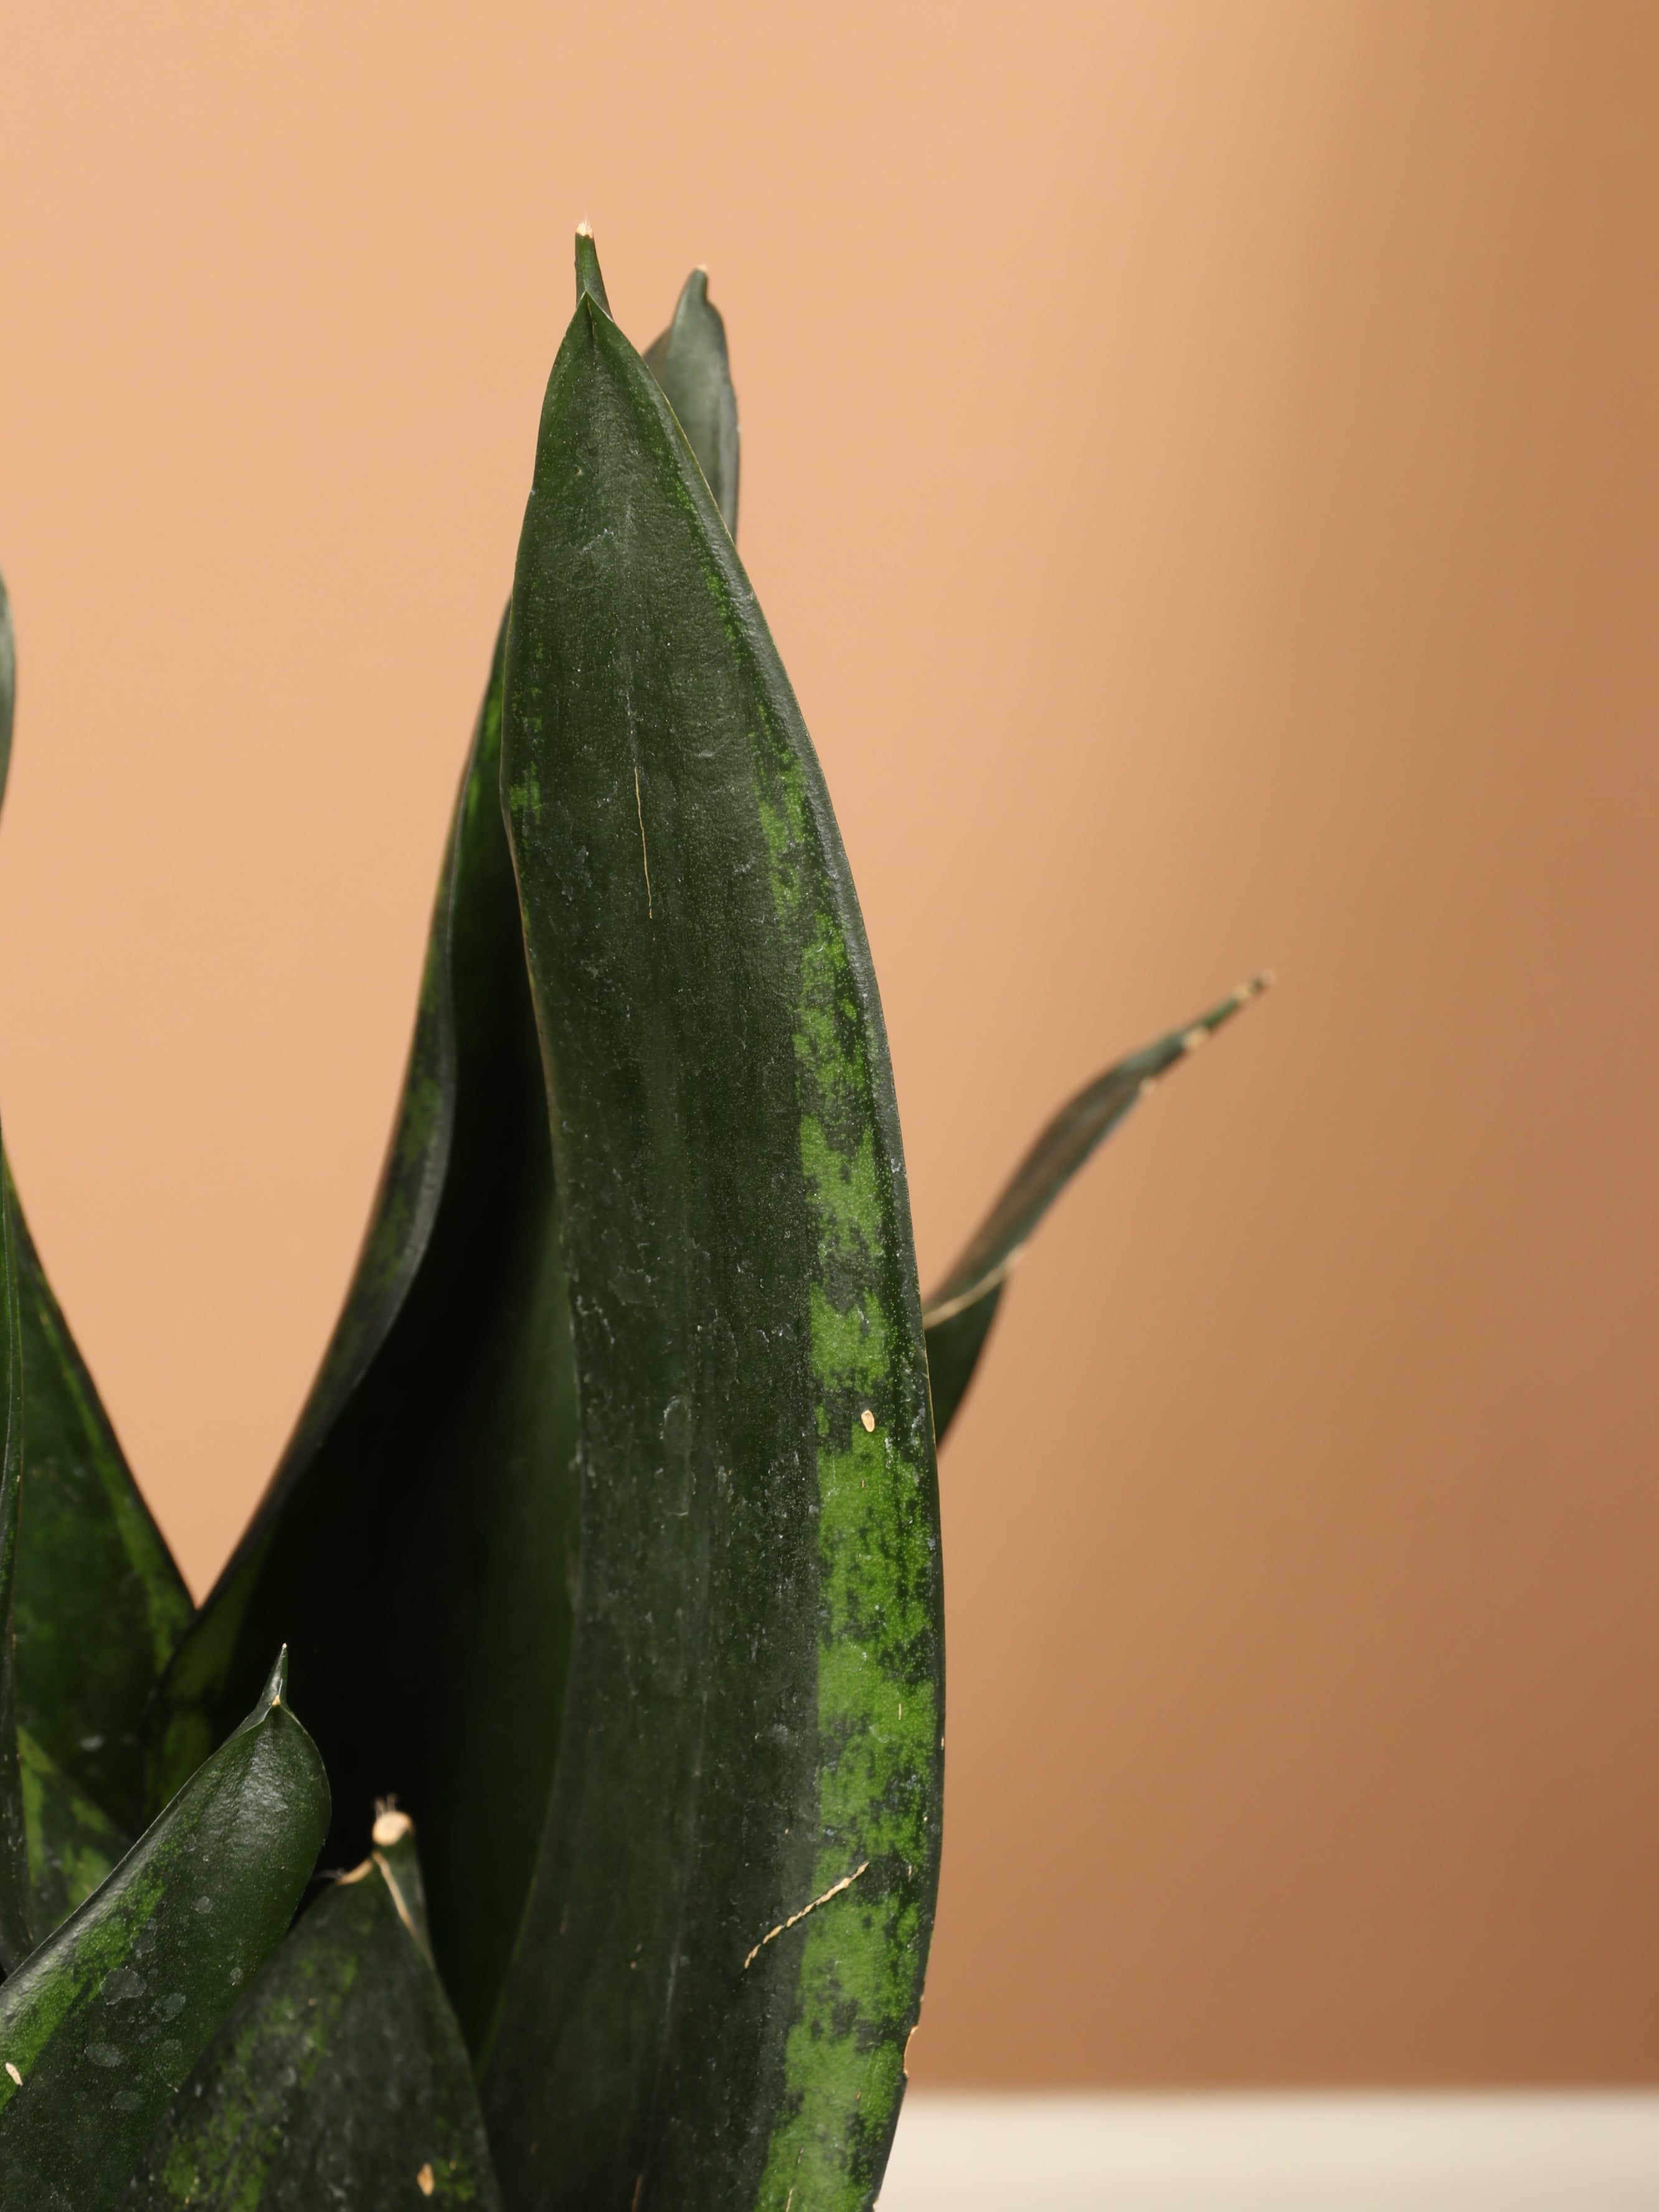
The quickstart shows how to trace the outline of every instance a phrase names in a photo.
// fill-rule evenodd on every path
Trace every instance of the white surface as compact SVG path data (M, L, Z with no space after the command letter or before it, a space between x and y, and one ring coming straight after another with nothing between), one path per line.
M1522 2212L1659 2211L1659 2094L1377 2094L913 2096L907 2100L880 2203L882 2212L1489 2212L1508 2206Z

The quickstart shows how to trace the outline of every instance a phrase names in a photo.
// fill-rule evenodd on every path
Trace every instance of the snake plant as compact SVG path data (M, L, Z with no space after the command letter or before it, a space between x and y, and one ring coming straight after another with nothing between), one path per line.
M49 1287L8 1172L0 1197L5 1376L0 1520L0 2209L416 2208L425 2199L518 2212L849 2212L872 2201L896 2120L935 1908L944 1773L942 1609L935 1445L961 1403L1014 1259L1057 1191L1140 1096L1249 995L1249 988L1089 1085L1045 1133L929 1305L919 1297L895 1094L869 949L820 767L735 547L739 437L722 323L696 271L663 336L641 356L617 327L586 234L577 238L577 306L548 383L518 560L443 862L405 1086L360 1263L310 1398L252 1522L204 1606L192 1607ZM10 617L0 592L0 764L9 757L15 687Z

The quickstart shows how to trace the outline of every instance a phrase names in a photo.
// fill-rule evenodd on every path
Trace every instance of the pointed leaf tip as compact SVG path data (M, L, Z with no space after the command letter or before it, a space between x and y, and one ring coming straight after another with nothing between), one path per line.
M609 317L611 313L591 228L584 223L579 226L575 234L574 256L578 307L584 296L592 299L597 307Z
M247 1727L257 1725L271 1709L280 1705L286 1695L289 1669L289 1650L285 1643L280 1650L254 1707L242 1725Z
M1263 969L1192 1021L1113 1065L1066 1103L1041 1133L949 1273L924 1305L935 1437L942 1440L963 1399L983 1350L1007 1275L1051 1204L1101 1144L1170 1069L1191 1055L1273 982L1273 971Z

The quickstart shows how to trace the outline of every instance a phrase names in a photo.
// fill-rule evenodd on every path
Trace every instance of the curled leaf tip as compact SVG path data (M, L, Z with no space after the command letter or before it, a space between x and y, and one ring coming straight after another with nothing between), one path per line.
M260 1701L261 1707L267 1710L281 1703L287 1688L289 1668L288 1647L285 1643L281 1649L263 1690Z

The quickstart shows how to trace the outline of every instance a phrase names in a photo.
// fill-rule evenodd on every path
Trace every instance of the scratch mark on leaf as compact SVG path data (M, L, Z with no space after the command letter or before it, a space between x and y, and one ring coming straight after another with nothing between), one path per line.
M793 1927L819 1907L848 1888L868 1868L870 1862L866 1860L849 1874L843 1877L782 1923L770 1929L750 1951L744 1962L745 1972L767 1943Z
M639 769L636 762L634 766L634 777L636 803L636 813L639 821L645 882L647 894L647 919L653 920L653 907L645 830L643 822Z

